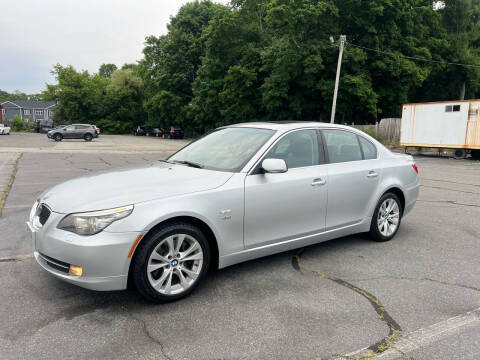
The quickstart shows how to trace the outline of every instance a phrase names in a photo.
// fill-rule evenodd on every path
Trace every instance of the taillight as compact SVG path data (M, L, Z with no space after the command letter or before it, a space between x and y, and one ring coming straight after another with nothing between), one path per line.
M171 134L174 134L175 132L172 128L170 131Z
M418 174L418 168L416 164L414 163L412 163L412 166L416 173Z

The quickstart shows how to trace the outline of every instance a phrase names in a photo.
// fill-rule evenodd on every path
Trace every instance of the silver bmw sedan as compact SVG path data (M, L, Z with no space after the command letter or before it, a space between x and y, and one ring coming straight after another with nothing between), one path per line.
M53 275L68 282L93 290L124 290L130 281L146 299L158 302L176 300L192 292L204 279L209 268L222 268L241 262L357 233L369 233L374 241L389 241L395 236L405 215L413 208L419 193L418 170L411 156L393 153L365 133L349 127L320 123L285 122L281 123L246 123L219 128L185 147L166 160L150 164L91 174L59 184L42 194L33 206L28 223L32 236L35 257L40 266Z

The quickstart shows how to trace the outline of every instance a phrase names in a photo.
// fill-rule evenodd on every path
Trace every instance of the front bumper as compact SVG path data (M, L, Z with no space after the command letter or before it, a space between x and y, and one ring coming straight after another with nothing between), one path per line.
M130 262L128 255L133 244L140 233L136 232L115 233L105 231L92 236L82 236L56 228L57 224L64 215L52 212L44 226L39 229L34 227L31 222L27 223L32 235L32 242L35 258L41 267L58 278L65 281L88 289L106 291L126 289ZM81 276L75 276L70 274L61 266L68 267L69 264L83 267L83 272Z

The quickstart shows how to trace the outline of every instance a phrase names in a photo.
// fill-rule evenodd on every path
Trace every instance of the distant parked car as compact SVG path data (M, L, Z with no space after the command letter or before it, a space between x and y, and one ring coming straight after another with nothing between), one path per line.
M184 131L181 127L175 126L171 126L167 133L166 132L163 136L164 138L175 139L183 139L184 137Z
M150 128L152 129L147 129L147 136L163 137L164 133L164 130L160 128Z
M134 130L133 135L136 136L145 136L147 135L147 131L146 131L145 127L139 126L135 129Z
M56 141L61 141L64 139L83 139L86 141L90 141L94 138L99 137L93 125L85 124L71 124L73 125L61 126L49 131L47 134L47 137Z
M4 124L0 124L0 135L9 135L10 133L10 127L9 127Z

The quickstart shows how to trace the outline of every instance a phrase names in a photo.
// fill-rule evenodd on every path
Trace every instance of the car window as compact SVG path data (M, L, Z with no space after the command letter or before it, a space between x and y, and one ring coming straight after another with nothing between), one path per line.
M75 127L73 126L68 126L63 129L66 131L71 131L75 130Z
M83 130L89 128L89 126L83 125L77 125L76 124L75 129L79 130Z
M270 158L283 159L286 163L289 169L309 166L320 165L319 156L318 138L316 130L299 130L286 135L278 141L265 157L266 159Z
M369 141L361 136L358 136L359 139L361 144L365 160L373 159L377 159L377 154L376 147Z
M357 136L357 135L353 133L348 131L338 130L322 130L324 135L328 151L330 163L338 163L362 160L362 154Z

